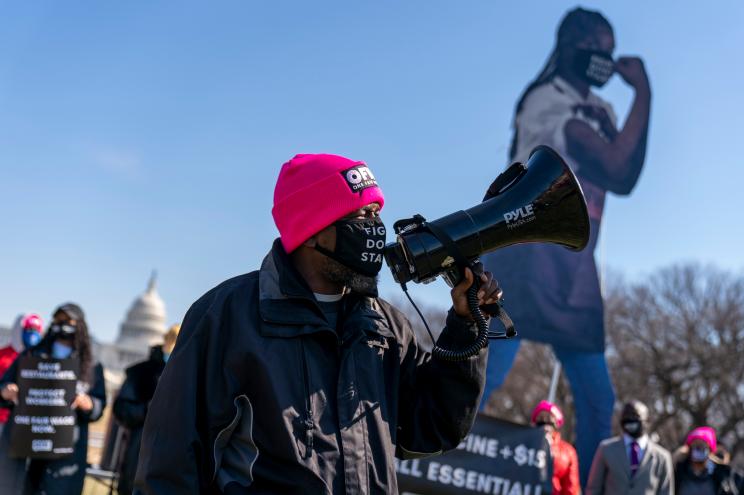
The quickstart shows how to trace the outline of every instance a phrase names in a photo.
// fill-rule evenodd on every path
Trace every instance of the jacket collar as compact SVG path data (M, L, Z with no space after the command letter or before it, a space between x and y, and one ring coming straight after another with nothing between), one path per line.
M344 328L342 336L344 342L352 338L356 333L360 331L367 334L374 334L386 337L395 338L391 330L387 318L384 314L377 298L366 297L353 294L349 294L346 301L347 304L345 312L349 315L345 320L343 324Z
M259 310L262 320L268 323L282 325L301 325L322 326L326 323L321 310L318 306L311 291L302 277L293 265L289 256L277 238L274 243L272 249L264 259L259 272Z
M320 332L329 332L336 336L336 331L330 327L311 290L297 270L278 238L274 243L272 249L264 259L259 272L259 312L263 323L260 330L262 335L273 337L293 337ZM349 315L343 326L348 329L351 325L357 328L386 336L393 336L388 326L387 321L376 298L366 297L351 293L344 297L344 312Z

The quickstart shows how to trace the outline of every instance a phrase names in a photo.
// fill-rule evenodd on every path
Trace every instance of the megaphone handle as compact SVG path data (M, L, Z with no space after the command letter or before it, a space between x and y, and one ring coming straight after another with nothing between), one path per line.
M507 339L515 337L517 334L512 320L506 312L500 302L481 306L477 308L480 312L485 311L490 315L498 318L504 327L505 333L489 333L489 339ZM482 263L477 259L469 264L474 276L474 281L473 286L475 286L477 291L481 285L481 276L484 272ZM475 311L471 308L471 312Z
M479 307L477 294L480 287L480 277L483 273L482 266L478 260L468 261L461 251L459 247L451 238L448 233L434 224L424 222L420 226L427 230L442 243L449 255L453 257L455 266L459 269L459 283L464 277L464 269L469 266L473 272L474 278L473 282L466 292L469 308L478 328L478 333L474 343L460 351L445 349L435 344L432 350L432 355L445 361L464 361L477 354L484 348L488 346L488 320Z
M456 350L445 349L435 344L432 350L432 355L440 359L448 361L464 361L477 354L484 348L488 346L488 321L479 307L477 294L479 288L479 284L476 279L466 292L469 307L474 320L478 328L478 333L475 341L464 349L455 351Z
M489 332L489 339L508 339L516 337L517 333L513 321L501 305L499 302L494 304L481 307L491 314L498 318L504 327L505 331L504 333ZM491 310L493 306L497 306L498 307Z
M442 243L449 255L453 257L454 263L458 270L459 282L464 278L464 271L467 266L473 271L474 280L466 293L469 308L478 328L478 333L474 343L460 351L445 349L435 344L431 354L443 360L452 361L464 361L477 354L484 348L488 346L489 332L488 319L480 308L477 294L480 287L480 278L483 273L483 266L478 259L470 261L464 256L459 247L451 238L448 233L434 224L423 222L420 227L427 230Z

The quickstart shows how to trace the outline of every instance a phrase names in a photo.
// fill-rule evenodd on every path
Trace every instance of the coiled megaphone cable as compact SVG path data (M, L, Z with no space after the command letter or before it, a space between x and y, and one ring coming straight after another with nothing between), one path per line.
M489 339L506 339L516 336L513 323L507 314L499 307L497 316L506 328L506 333L489 333L489 322L478 303L477 291L481 285L476 277L468 289L466 293L469 309L478 329L478 333L474 342L465 348L460 350L446 349L438 345L425 318L413 300L408 291L405 283L401 284L402 290L420 317L433 343L432 355L443 360L456 362L466 360L479 353L481 349L487 347Z
M478 328L478 333L475 341L467 347L461 350L457 350L445 349L435 344L432 350L432 355L446 361L464 361L477 354L484 348L488 346L488 336L489 332L488 325L488 320L483 313L479 306L477 294L479 287L477 280L474 280L472 285L468 289L466 294L469 307L472 316Z
M515 337L517 334L512 321L498 302L489 306L505 327L505 333L489 333L489 322L478 303L477 293L480 287L480 276L482 272L482 265L476 260L468 261L464 256L457 245L446 232L435 225L427 222L423 216L417 215L410 219L397 222L394 227L397 233L400 234L405 225L411 225L414 221L417 228L426 230L439 240L454 260L454 264L459 270L459 275L464 276L465 268L470 268L474 279L466 294L469 309L478 329L475 341L465 348L460 350L445 349L437 344L425 318L409 294L405 283L399 284L421 319L433 343L432 355L440 359L448 361L464 361L477 354L482 349L488 346L488 339L505 339Z

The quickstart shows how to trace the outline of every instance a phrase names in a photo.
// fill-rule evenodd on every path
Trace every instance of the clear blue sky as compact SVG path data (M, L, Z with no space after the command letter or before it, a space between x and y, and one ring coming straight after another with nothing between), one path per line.
M5 2L0 7L0 321L8 325L19 311L38 311L46 317L57 303L74 299L86 309L94 335L111 341L132 299L144 289L151 269L157 268L170 322L179 320L193 300L222 280L257 268L276 233L270 213L274 182L281 163L298 152L335 152L368 162L386 192L386 222L417 212L431 218L477 203L487 183L505 166L514 100L539 69L553 44L556 25L573 2L421 1L174 2ZM631 198L609 199L602 235L602 261L634 278L676 261L700 260L738 271L743 267L744 222L741 217L742 143L744 104L744 2L731 0L716 2L592 2L583 5L601 9L615 26L618 53L640 54L645 60L654 90L649 154L640 183ZM603 92L624 116L632 93L616 77ZM414 291L423 302L446 303L448 291L442 282ZM386 269L382 281L384 295L398 293Z

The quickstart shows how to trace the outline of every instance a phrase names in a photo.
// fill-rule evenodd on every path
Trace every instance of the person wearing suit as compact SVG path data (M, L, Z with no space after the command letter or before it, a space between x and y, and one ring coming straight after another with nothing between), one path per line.
M616 437L603 441L598 448L593 461L585 491L586 495L618 495L622 494L643 495L673 495L674 491L672 458L669 452L649 438L648 429L648 408L639 401L635 400L624 404L620 420L623 432L622 436Z

